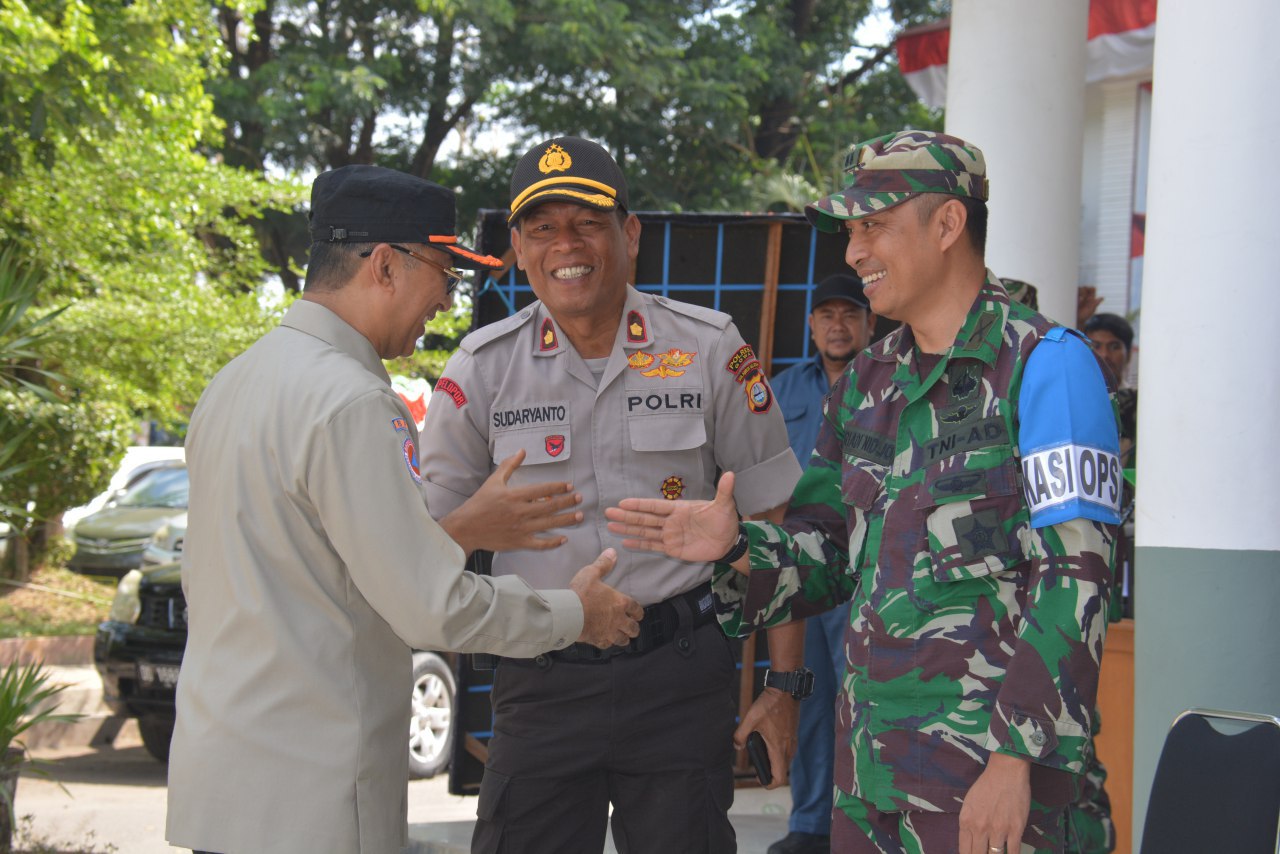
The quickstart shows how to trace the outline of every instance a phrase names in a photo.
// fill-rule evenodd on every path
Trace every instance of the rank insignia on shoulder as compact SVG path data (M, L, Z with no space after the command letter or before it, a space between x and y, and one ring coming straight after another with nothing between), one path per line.
M627 320L627 341L630 343L637 343L647 341L647 331L645 321L640 312L632 310L628 313Z
M393 428L397 432L408 432L408 426L405 419L397 417L393 419L391 423Z
M558 345L558 338L551 318L546 318L542 325L540 335L540 350L544 352L557 349Z
M422 480L419 469L418 455L412 438L405 438L402 448L404 459L409 472L415 483L422 483Z
M561 434L545 436L544 447L548 455L552 457L558 457L563 451L565 447L565 436Z
M448 395L453 402L456 408L460 408L467 403L467 398L461 387L454 381L447 377L441 377L437 382L435 390Z
M663 480L660 490L663 497L667 500L677 500L682 496L685 485L683 479L675 475L671 475Z
M737 375L744 365L755 359L755 355L750 345L742 345L730 358L724 368L730 373Z

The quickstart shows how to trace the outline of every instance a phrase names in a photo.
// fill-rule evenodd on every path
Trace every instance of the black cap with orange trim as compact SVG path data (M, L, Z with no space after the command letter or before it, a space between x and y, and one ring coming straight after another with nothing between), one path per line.
M371 165L351 165L322 173L314 180L311 198L310 231L313 242L380 243L417 243L430 245L454 255L453 266L469 269L497 269L503 265L499 259L478 253L457 243L455 194L445 187L399 171Z
M514 170L511 182L510 224L537 205L551 201L563 201L609 211L628 208L627 185L620 168L611 155L599 144L577 137L559 137L537 144L523 156Z

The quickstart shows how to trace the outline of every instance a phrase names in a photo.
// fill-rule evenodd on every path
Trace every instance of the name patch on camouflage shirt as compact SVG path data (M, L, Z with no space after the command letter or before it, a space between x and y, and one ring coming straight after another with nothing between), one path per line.
M926 464L960 453L994 445L1009 444L1009 433L1002 417L994 416L967 424L944 428L937 437L927 441L923 447Z
M867 430L850 425L846 429L843 448L845 452L879 464L887 466L892 465L895 455L895 443L893 438Z

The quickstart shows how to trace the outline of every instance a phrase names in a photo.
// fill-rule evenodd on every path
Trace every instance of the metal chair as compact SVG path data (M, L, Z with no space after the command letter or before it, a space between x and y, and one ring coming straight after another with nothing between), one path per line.
M1270 715L1196 708L1182 713L1175 720L1167 736L1157 766L1143 830L1141 854L1276 854L1280 851L1280 718ZM1229 734L1215 727L1215 723L1225 723L1234 731Z

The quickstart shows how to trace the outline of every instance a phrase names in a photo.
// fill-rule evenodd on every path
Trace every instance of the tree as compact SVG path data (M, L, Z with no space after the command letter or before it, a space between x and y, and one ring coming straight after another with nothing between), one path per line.
M40 276L31 308L70 306L49 326L60 333L18 361L21 371L49 370L61 376L42 385L65 409L47 413L30 401L13 403L28 417L50 424L79 417L112 423L111 411L173 424L181 421L212 372L266 326L271 314L256 297L264 269L253 232L244 222L267 208L287 210L298 200L298 187L227 166L200 149L221 131L203 82L222 62L211 8L200 0L143 0L89 5L78 0L28 0L0 5L0 244L11 245ZM124 448L105 441L98 446L99 464L47 476L71 479L41 510L46 517L66 508L57 505L103 489ZM72 455L76 439L54 426L43 449L18 441L13 454L26 459Z
M462 188L460 223L473 222L477 208L505 206L510 168L528 140L556 133L577 133L605 142L628 168L634 208L739 210L757 207L787 175L804 175L812 186L828 186L849 143L863 136L910 126L936 126L939 118L919 105L891 66L891 43L859 47L854 34L872 9L872 0L792 0L788 3L698 0L396 0L375 6L350 0L318 4L294 0L269 0L254 13L220 11L221 37L230 58L226 73L210 85L226 129L219 149L229 162L256 169L324 170L352 163L380 163ZM284 269L304 256L306 236L269 219L260 231L265 253L291 288L299 282ZM466 149L441 161L442 142L454 131L466 139L491 125L520 128L509 151L497 153ZM936 0L895 0L889 10L898 26L936 17L947 5Z

